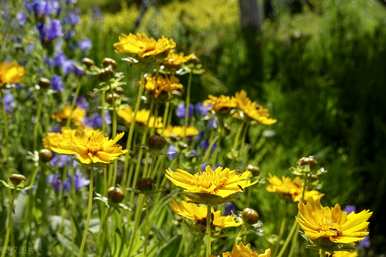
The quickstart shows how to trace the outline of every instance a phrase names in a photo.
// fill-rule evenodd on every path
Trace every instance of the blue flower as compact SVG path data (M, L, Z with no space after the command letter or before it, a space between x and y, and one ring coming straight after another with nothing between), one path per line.
M24 26L27 20L27 17L25 13L23 12L18 12L16 16L16 18L18 22L18 23L20 26Z
M356 211L356 207L353 205L347 205L346 207L345 205L344 211L347 213L355 212Z
M61 190L62 186L62 182L60 178L59 174L52 174L47 177L47 183L51 185L56 192L59 192Z
M5 91L4 98L4 107L6 112L9 113L13 112L15 105L14 97L9 91Z
M78 46L81 51L86 52L91 49L92 45L92 44L91 40L87 39L83 39L85 40L82 40L78 42Z
M185 103L181 103L177 106L176 111L176 116L179 118L185 118L185 113L186 115L185 111L186 113ZM193 114L193 108L194 108L192 104L190 104L189 107L189 112L188 114L190 118Z
M47 183L51 185L53 188L55 192L59 192L63 190L64 192L68 192L70 191L72 186L74 186L74 189L77 191L86 186L89 185L89 180L82 175L78 170L76 170L74 176L72 177L68 174L67 179L63 180L60 175L61 174L53 174L48 176L47 179Z
M59 37L63 36L63 33L61 24L59 20L55 19L47 19L49 20L45 23L38 23L37 28L40 34L40 38L42 42L50 42Z
M60 11L60 6L58 1L54 0L47 1L37 0L33 0L32 2L30 1L25 4L28 11L33 12L36 17L39 18L47 17L51 15L51 14L58 15L59 15Z
M78 191L82 188L88 185L89 185L90 181L85 177L82 174L82 173L77 170L74 175L74 186L76 191Z
M67 16L64 19L64 23L67 24L74 26L79 23L80 19L79 15L75 12L71 11L73 12L69 12Z
M53 75L51 79L51 86L54 91L59 92L63 91L64 89L64 85L61 77L57 75Z
M167 149L167 155L169 160L173 160L177 157L178 153L178 149L173 145L169 145L169 147Z
M360 249L369 248L371 244L370 241L369 237L367 236L361 241L360 241L357 247Z
M197 103L196 105L195 103L194 109L196 114L202 116L206 116L208 114L209 110L208 106L205 105L201 103Z
M86 110L87 109L89 108L89 104L86 98L87 97L81 96L79 96L76 101L76 105L81 108Z
M67 166L77 167L77 164L74 159L70 156L66 155L54 155L50 162L51 165L56 167L63 168Z
M208 127L212 129L216 129L218 126L218 122L217 118L213 118L209 120L208 121Z
M224 204L223 215L234 215L236 211L236 206L231 202L227 202Z

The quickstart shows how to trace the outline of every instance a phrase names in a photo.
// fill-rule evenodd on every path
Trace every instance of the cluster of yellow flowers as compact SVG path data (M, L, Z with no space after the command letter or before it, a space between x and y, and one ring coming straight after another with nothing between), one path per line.
M21 82L21 80L25 74L25 69L21 66L15 62L3 62L1 63L0 64L0 86L4 84L13 84Z
M233 110L240 111L238 112L234 112L233 116L240 118L246 116L250 119L264 125L273 125L276 121L275 119L268 117L270 116L268 110L255 102L251 101L244 90L239 91L241 92L236 93L234 97L226 96L222 95L217 97L215 96L211 96L203 103L209 106L216 112L225 112Z

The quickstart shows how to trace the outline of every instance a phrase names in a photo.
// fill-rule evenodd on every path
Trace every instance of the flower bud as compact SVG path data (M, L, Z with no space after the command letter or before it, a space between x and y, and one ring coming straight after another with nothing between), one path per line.
M242 212L241 216L242 216L243 221L249 224L254 224L258 221L259 217L259 215L257 211L251 208L245 208Z
M119 86L115 88L114 91L115 93L120 95L124 94L124 89L121 87Z
M119 95L115 93L110 93L106 95L106 102L110 104L112 104L121 97L119 96L121 95Z
M48 162L53 158L53 154L52 151L51 151L47 149L41 149L39 152L39 160L43 161L44 162Z
M150 178L145 178L141 179L137 182L136 187L138 190L143 191L151 191L153 189L153 185L154 183L152 179Z
M19 185L26 180L26 177L20 174L12 174L9 178L9 179L12 183L14 186L18 186Z
M259 167L251 164L248 164L247 169L248 171L253 172L251 173L255 176L258 176L260 172L260 171Z
M120 203L124 198L124 194L120 187L110 187L108 190L108 194L107 192L108 198L109 200L114 203Z
M114 69L117 67L117 64L115 60L111 58L106 57L106 58L103 59L102 63L103 67L106 67L111 66L113 70Z
M309 156L307 157L301 157L303 158L299 159L298 164L300 166L304 166L309 165L310 167L314 167L317 163L317 162L314 156Z
M107 80L111 78L114 74L114 72L111 66L108 66L104 68L99 71L98 75L99 79L103 80Z
M82 59L82 63L88 68L89 68L95 65L94 61L91 59L86 57Z
M41 79L40 77L38 84L40 87L40 88L44 89L48 89L49 88L51 84L49 79L42 77Z
M148 138L148 145L150 149L159 150L160 150L165 146L166 142L166 141L162 136L155 134Z

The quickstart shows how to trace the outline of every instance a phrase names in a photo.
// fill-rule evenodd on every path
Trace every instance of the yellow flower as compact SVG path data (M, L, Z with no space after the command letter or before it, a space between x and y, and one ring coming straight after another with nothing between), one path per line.
M83 121L86 114L86 111L83 109L79 107L76 107L72 108L71 106L65 105L62 110L57 112L53 114L53 118L57 121L60 122L67 121L69 118L75 125L79 125L78 126L83 124Z
M175 138L192 137L198 135L199 133L198 129L194 127L190 126L170 126L164 129L159 129L158 132L161 135L166 138Z
M236 98L222 95L217 97L215 96L210 95L207 100L204 101L204 105L210 106L210 108L216 112L223 111L227 111L233 108L236 108L237 106Z
M147 75L149 76L145 76L143 80L141 80L142 85L143 85L145 90L152 94L155 98L158 98L161 94L166 93L171 93L176 91L180 91L183 89L183 85L180 83L178 78L174 76L162 75Z
M127 152L127 150L122 150L122 147L116 143L123 137L124 133L118 134L114 139L110 139L104 136L103 132L89 128L79 129L76 130L64 128L61 133L48 133L44 139L44 147L60 154L73 155L83 164L91 164L102 163L107 164L111 162Z
M138 110L138 111L134 116L134 112L130 106L124 106L126 107L121 107L117 112L118 116L122 118L125 122L129 124L133 122L139 123L139 124L147 126L150 128L161 128L163 127L162 118L151 115L150 111L145 109Z
M3 62L1 63L0 64L0 85L9 83L10 84L15 83L19 83L25 74L25 69L21 66L15 62Z
M315 201L311 200L305 203L299 203L299 210L297 218L297 221L307 237L311 240L323 239L335 243L348 244L360 241L364 239L369 234L368 229L369 224L368 220L373 213L365 209L359 213L355 213L353 212L348 214L340 209L342 208L337 204L333 207L324 207L320 204L320 200Z
M235 244L233 247L232 252L226 252L221 255L224 257L270 257L271 255L271 251L270 249L266 249L264 253L260 254L259 254L255 252L247 246L241 243L239 244Z
M192 61L198 60L198 58L193 54L186 55L182 54L179 54L173 51L170 51L168 55L164 60L163 64L166 66L174 68L179 67L184 64L189 62Z
M267 179L269 183L266 188L268 192L274 192L282 194L291 197L293 201L298 202L301 200L302 193L303 187L303 182L300 178L296 177L293 181L290 177L282 177L280 178L276 176L272 176ZM322 198L323 194L315 190L305 191L304 199L305 201L312 200L317 200Z
M119 42L115 43L114 46L115 50L119 53L128 54L133 54L137 55L142 58L152 56L156 56L160 54L165 53L176 47L175 42L171 39L164 37L159 38L161 39L156 40L141 33L135 34L123 35L119 37Z
M275 124L276 120L269 117L269 113L267 109L260 105L250 100L246 94L247 93L243 90L235 94L235 100L237 104L237 107L246 115L251 119L256 121L264 125L270 125Z
M175 185L184 189L184 191L193 202L200 203L210 204L212 205L221 203L227 200L227 198L236 193L241 192L246 188L256 183L251 181L252 174L249 170L239 174L234 170L227 168L219 167L214 170L208 165L205 171L201 171L195 174L192 174L184 170L180 169L173 171L169 169L166 172L166 177Z
M335 251L332 256L333 257L356 257L358 256L357 252L353 251L355 252L341 251Z
M183 201L179 203L173 200L170 205L172 210L177 214L195 222L199 224L206 225L207 211L208 206L196 204ZM215 226L220 228L235 227L242 225L242 220L235 216L231 215L223 216L220 211L212 211L212 218L213 216L212 224Z

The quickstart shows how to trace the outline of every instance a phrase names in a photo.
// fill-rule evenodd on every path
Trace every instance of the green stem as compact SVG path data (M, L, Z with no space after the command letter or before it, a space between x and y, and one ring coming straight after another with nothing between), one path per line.
M276 256L279 257L283 257L286 250L289 244L293 238L294 235L296 230L297 230L297 221L295 220L293 224L289 234L288 233L288 237L287 237L285 242L278 255Z
M4 129L3 132L3 145L2 150L3 152L4 164L7 164L8 162L8 137L9 133L8 128L8 118L5 107L4 95L2 90L0 88L0 100L1 108L1 112Z
M14 195L13 190L11 193L9 210L8 209L7 225L5 238L4 243L2 248L1 257L5 257L7 253L9 241L10 240L13 228L13 213L14 205L13 207L14 199Z
M92 213L93 193L94 172L93 170L92 170L91 169L90 176L90 180L88 197L87 216L85 226L83 233L82 240L80 248L79 257L83 257L83 254L85 249L88 233L89 226Z
M192 74L190 71L189 76L187 88L187 90L185 104L185 125L188 126L189 124L189 110L190 102L191 88Z
M128 252L128 257L132 256L131 252L133 247L136 236L140 221L141 213L142 215L142 210L145 200L145 196L142 194L138 197L137 202L137 208L135 213L134 224L129 243Z
M206 228L206 234L207 238L206 245L206 257L210 257L211 255L211 222L212 224L211 218L212 216L211 211L211 207L209 204L207 207L207 211Z

